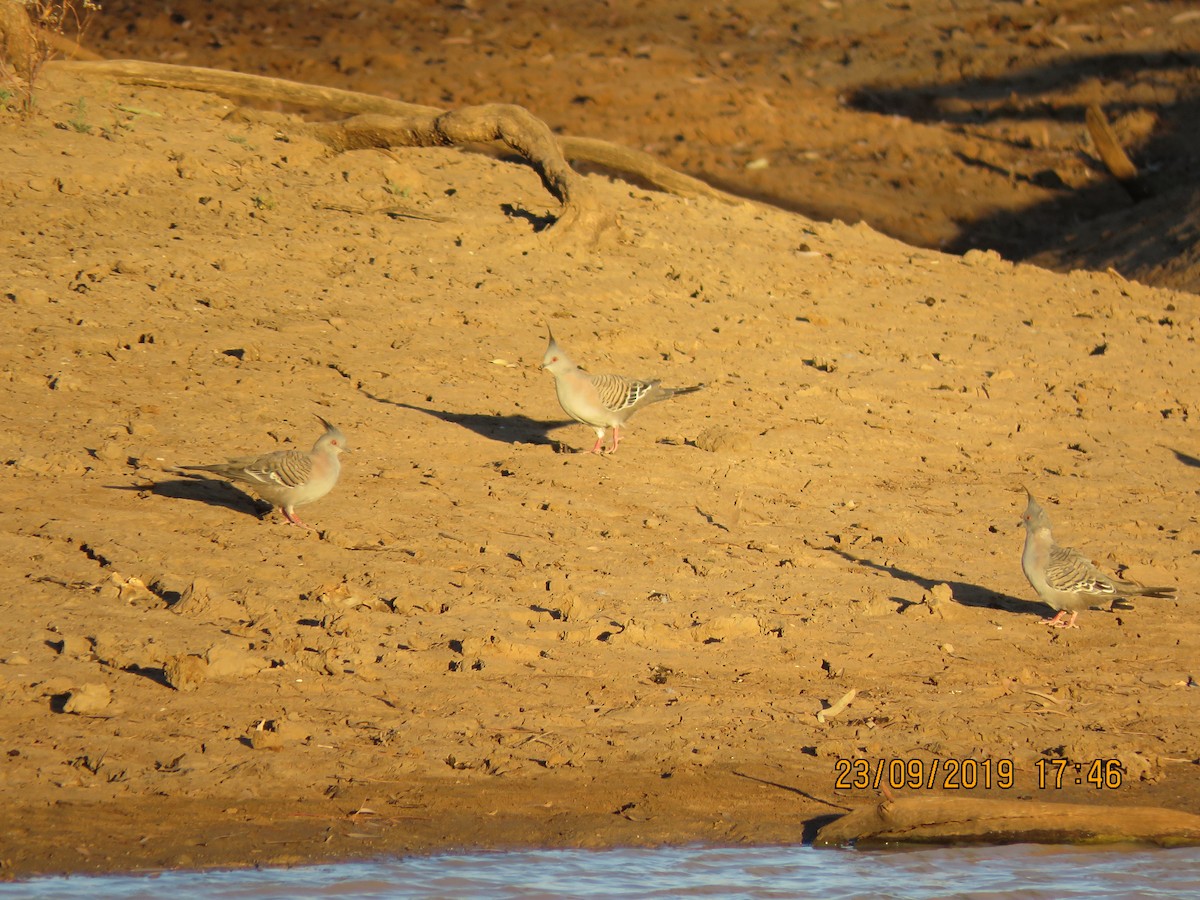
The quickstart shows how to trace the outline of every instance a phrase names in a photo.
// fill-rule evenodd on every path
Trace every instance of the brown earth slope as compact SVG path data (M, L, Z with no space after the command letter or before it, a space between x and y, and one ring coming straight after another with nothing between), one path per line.
M824 220L863 221L910 244L959 252L978 247L1060 269L1114 267L1128 278L1200 292L1200 226L1195 215L1200 184L1200 12L1190 0L1129 3L1113 0L996 3L992 0L830 0L798 4L767 0L729 4L616 0L604 3L444 2L429 0L247 4L230 0L179 0L168 7L142 0L111 0L88 34L89 45L105 54L233 69L363 90L442 108L503 101L525 105L558 129L649 150L670 164L740 193ZM1102 109L1139 170L1139 191L1150 200L1136 204L1101 165L1083 122L1089 105Z
M127 86L47 72L35 116L0 118L6 283L0 529L0 868L5 874L312 860L445 847L799 841L813 820L877 798L840 761L916 760L947 795L946 762L967 760L991 795L1198 808L1194 679L1200 632L1193 610L1200 531L1195 515L1198 297L1098 273L1057 274L976 250L961 258L905 245L863 225L825 224L786 211L683 200L593 175L589 181L620 226L589 251L553 248L535 228L557 208L529 167L449 149L330 153L293 114L246 111L207 95ZM1180 585L1181 599L1083 613L1078 631L1050 631L1020 571L1022 484L1042 498L1062 538L1130 579ZM187 478L168 467L312 443L317 413L341 426L352 445L338 489L303 513L317 531L290 528L230 486ZM540 363L547 325L585 365L707 388L640 413L615 457L590 456L591 431L565 420ZM1039 759L1077 762L1060 787L1039 785ZM1091 761L1119 759L1119 784L1088 784Z

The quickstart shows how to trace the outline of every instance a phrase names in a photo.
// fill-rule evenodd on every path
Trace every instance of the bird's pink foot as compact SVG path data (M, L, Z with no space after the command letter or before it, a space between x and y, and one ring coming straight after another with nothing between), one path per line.
M1075 623L1077 612L1072 612L1069 619L1063 621L1064 616L1067 614L1067 610L1060 610L1053 618L1043 619L1041 623L1054 627L1066 629L1071 628L1080 628Z
M292 511L285 508L281 508L282 513L289 524L307 529L312 530L310 526L305 523Z

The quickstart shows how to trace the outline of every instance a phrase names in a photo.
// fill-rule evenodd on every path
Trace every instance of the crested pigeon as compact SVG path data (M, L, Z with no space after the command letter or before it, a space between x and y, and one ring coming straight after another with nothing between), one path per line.
M177 467L184 470L210 472L249 486L257 496L279 508L289 524L308 527L295 513L295 507L311 503L327 495L335 485L340 473L339 454L349 449L343 432L318 415L326 429L309 452L295 449L274 451L255 457L238 458L219 464Z
M554 375L557 396L563 410L574 419L593 428L598 438L591 452L602 453L605 431L612 428L612 445L608 452L615 453L619 447L620 429L633 414L644 406L678 395L700 390L703 385L675 388L662 387L658 380L641 380L613 374L592 375L577 366L559 346L551 332L541 368Z
M1041 599L1057 612L1053 618L1044 619L1042 623L1061 628L1079 628L1075 623L1078 612L1089 607L1102 596L1111 598L1141 596L1163 599L1173 597L1176 592L1176 587L1147 587L1134 583L1121 583L1106 576L1088 559L1074 549L1059 546L1054 542L1048 515L1027 490L1028 503L1022 518L1026 531L1022 560L1022 568L1028 580ZM1069 611L1070 617L1063 621Z

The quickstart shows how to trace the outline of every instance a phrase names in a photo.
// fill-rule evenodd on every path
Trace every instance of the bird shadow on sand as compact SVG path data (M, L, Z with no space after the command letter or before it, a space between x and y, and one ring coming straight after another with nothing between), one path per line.
M369 398L375 401L422 413L445 422L460 426L488 439L510 444L519 443L552 446L558 446L559 442L549 437L549 432L576 423L572 420L541 421L522 415L492 415L480 413L461 413L424 407L380 397L364 391Z
M1173 448L1166 448L1171 450L1178 462L1186 466L1200 468L1200 458L1188 454Z
M108 489L140 492L147 491L157 496L203 503L207 505L224 508L263 519L275 508L240 490L228 482L197 475L182 475L177 479L156 482L150 485L108 485Z
M954 601L960 605L981 608L1000 609L1014 613L1044 615L1047 609L1044 604L1018 598L969 582L925 577L893 565L884 565L854 555L836 547L825 548L849 561L869 569L886 574L892 578L917 584L924 590L929 590L941 583L950 587Z

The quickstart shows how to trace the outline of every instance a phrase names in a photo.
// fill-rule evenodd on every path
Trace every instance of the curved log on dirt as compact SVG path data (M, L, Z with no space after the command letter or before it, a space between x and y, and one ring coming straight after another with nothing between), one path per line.
M563 135L556 138L563 153L568 159L600 166L615 173L633 176L664 192L683 197L699 197L717 200L732 205L748 203L752 201L717 189L701 180L668 167L649 154L601 139Z
M602 232L615 224L613 217L604 211L586 181L567 164L548 126L521 106L496 104L464 108L442 113L423 111L402 116L370 114L358 115L342 122L309 126L316 136L339 152L370 147L419 146L425 147L500 142L529 161L547 188L564 206L554 229L554 233L580 237L590 245Z
M473 143L501 143L528 160L564 209L547 234L555 242L591 246L616 220L603 210L586 181L567 164L549 127L520 106L490 105L448 111L347 91L234 72L133 61L57 63L56 67L113 77L122 82L176 89L200 90L226 96L357 113L344 122L309 125L312 134L338 152L369 147L422 146L449 146Z
M48 68L69 70L91 75L106 76L123 83L164 88L202 91L230 98L284 103L351 114L376 113L401 117L418 112L440 114L446 111L439 108L401 102L374 95L256 75L208 68L132 60L105 60L101 61L56 61L48 64Z
M552 135L542 122L520 107L483 106L448 112L438 108L403 102L368 94L236 72L131 60L52 63L54 67L110 77L125 83L167 88L198 90L236 99L287 104L377 118L340 123L343 133L328 125L322 131L331 140L367 141L372 133L392 146L432 146L455 142L448 136L492 134L488 137L461 137L465 141L486 143L500 140L524 156L523 144L541 154L537 160L526 156L535 165L548 189L564 204L564 213L553 231L585 233L589 229L608 227L594 210L587 209L585 182L569 168L566 159L599 165L620 175L629 175L663 191L686 197L705 197L732 204L748 202L667 167L648 154L598 139ZM495 118L489 127L480 128L483 118ZM377 117L389 117L395 121L387 124ZM356 146L382 146L360 143Z
M813 845L829 847L854 844L860 848L898 843L935 844L981 843L986 844L1035 843L1092 844L1137 842L1167 846L1200 845L1200 816L1155 807L1120 807L931 796L891 799L847 813L819 829Z

